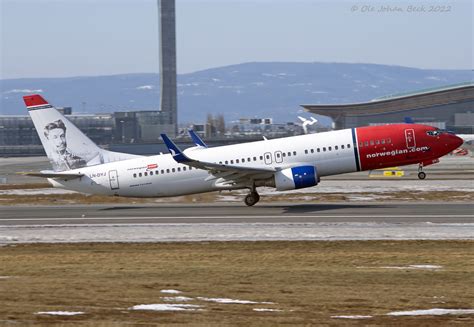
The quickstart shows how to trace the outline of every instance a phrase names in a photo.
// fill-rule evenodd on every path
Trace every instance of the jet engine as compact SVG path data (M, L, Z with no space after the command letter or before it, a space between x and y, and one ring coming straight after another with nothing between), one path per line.
M320 179L317 173L316 167L308 165L309 166L301 166L290 168L284 169L275 173L274 176L275 188L279 191L298 189L303 188L315 186L319 183Z

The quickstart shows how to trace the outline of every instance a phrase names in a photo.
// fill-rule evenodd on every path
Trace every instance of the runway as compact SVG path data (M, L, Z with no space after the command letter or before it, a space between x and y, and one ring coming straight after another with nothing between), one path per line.
M0 244L32 243L103 242L177 242L200 241L248 241L271 240L373 240L388 239L392 240L423 239L474 239L474 206L468 203L441 203L356 203L295 204L281 203L263 204L249 208L241 204L202 204L111 206L102 205L80 206L20 206L2 207L0 214Z
M244 204L210 204L148 205L116 206L112 205L70 206L18 206L2 207L0 214L0 226L15 225L46 225L85 224L89 225L102 224L143 224L158 223L167 224L174 223L199 224L208 223L212 224L229 223L310 223L333 222L357 222L402 223L427 222L438 223L474 223L474 205L467 203L388 203L384 204L364 203L351 204L339 203L313 204L290 204L286 203L262 204L248 208Z

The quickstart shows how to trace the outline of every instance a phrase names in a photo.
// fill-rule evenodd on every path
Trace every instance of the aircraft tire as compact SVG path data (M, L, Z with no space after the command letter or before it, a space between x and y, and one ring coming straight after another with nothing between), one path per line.
M260 197L258 193L254 192L252 192L245 197L244 201L247 206L252 206L256 204L260 199Z
M422 171L418 173L418 177L420 180L424 180L426 177L426 173Z

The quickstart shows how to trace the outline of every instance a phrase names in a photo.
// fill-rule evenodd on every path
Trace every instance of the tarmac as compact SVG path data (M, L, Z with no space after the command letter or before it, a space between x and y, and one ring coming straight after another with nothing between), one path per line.
M356 203L297 204L279 203L265 204L249 208L239 204L212 204L206 205L188 204L172 205L118 206L97 205L91 206L18 206L2 207L0 215L0 244L38 243L103 242L174 242L207 241L330 240L423 240L474 239L474 206L469 203Z

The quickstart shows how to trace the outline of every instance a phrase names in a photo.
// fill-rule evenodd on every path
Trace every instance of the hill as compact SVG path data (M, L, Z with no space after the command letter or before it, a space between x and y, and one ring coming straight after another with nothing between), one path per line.
M207 113L224 113L226 120L230 121L243 117L272 117L277 121L293 121L296 115L303 112L299 105L305 103L345 103L366 101L389 94L442 86L472 80L472 72L468 70L429 70L395 66L367 64L321 63L264 63L247 63L205 70L178 76L178 101L180 122L204 121ZM96 113L136 110L155 110L159 103L159 78L157 74L144 73L104 76L62 78L3 79L0 84L1 101L0 114L9 115L26 113L20 96L29 93L41 93L52 103L57 106L73 106L73 112Z

